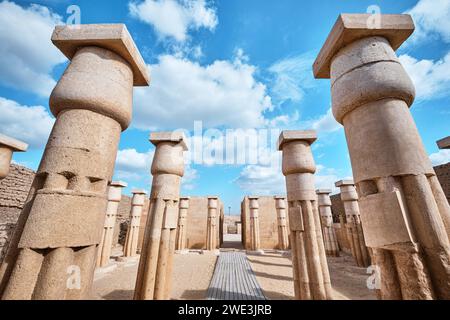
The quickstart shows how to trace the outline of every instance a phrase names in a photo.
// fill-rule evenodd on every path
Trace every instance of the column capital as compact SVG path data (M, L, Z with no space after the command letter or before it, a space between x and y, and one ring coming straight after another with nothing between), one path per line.
M184 134L180 132L152 132L150 135L149 140L151 143L157 147L159 143L164 143L171 142L175 144L180 144L181 147L182 145L183 151L187 151L188 149L186 142L186 138Z
M330 189L318 189L317 191L316 189L316 194L320 195L321 194L328 195L332 193L332 190Z
M125 188L129 185L126 182L122 181L112 181L109 185L110 187Z
M150 82L150 78L147 67L129 32L124 24L87 24L72 26L68 25L56 26L51 39L54 45L70 60L73 58L76 52L80 47L95 46L107 49L119 55L129 63L133 71L133 78L134 86L148 86Z
M394 50L398 49L405 40L413 33L415 28L414 23L410 15L406 14L385 14L379 15L380 23L379 27L371 27L372 19L377 19L378 16L370 14L341 14L338 18L313 65L313 70L315 78L328 79L330 76L331 63L335 55L340 49L357 40L367 37L379 36L387 39Z
M133 189L132 192L133 196L135 194L146 195L147 193L145 190L141 189Z
M337 187L350 186L354 186L355 184L353 180L352 179L349 179L345 180L341 180L336 182L335 185Z
M282 151L283 150L283 146L287 143L295 141L305 141L309 143L310 145L316 141L317 139L317 135L316 131L312 130L284 130L286 131L282 131L279 137L278 142L278 150Z
M438 144L439 149L450 149L450 136L446 136L448 137L442 139L438 141L437 142L437 146Z
M0 134L0 147L5 147L9 149L14 152L25 152L28 148L28 144L18 140L2 134Z

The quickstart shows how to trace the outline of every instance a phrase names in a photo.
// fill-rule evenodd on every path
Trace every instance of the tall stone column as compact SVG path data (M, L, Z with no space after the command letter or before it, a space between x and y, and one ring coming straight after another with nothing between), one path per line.
M261 248L260 239L260 235L259 212L259 206L258 197L249 197L250 220L250 250L254 253L264 254L264 252Z
M371 263L370 256L365 241L360 216L360 211L358 203L358 195L353 180L342 180L335 183L335 186L340 188L341 195L341 199L343 203L346 219L345 229L352 253L358 267L368 267Z
M134 299L139 300L166 300L170 298L173 255L174 256L179 204L181 179L184 174L184 166L183 151L187 150L184 135L179 133L161 132L161 133L151 133L150 140L156 147L151 170L153 178L148 219L145 232L143 245L136 283Z
M208 208L207 233L206 250L212 251L217 249L217 238L218 228L217 224L218 216L218 197L208 197Z
M316 168L311 149L311 145L317 138L316 131L283 131L280 136L277 148L282 151L283 156L282 165L282 170L286 180L290 234L290 241L292 253L295 295L296 299L305 300L319 300L332 299L332 292L322 233L315 186L314 175Z
M138 241L140 226L142 212L145 204L146 192L143 190L138 189L132 191L133 196L131 201L130 222L127 231L124 247L124 258L133 257L137 255Z
M331 208L332 203L330 197L331 190L325 189L320 189L315 191L318 197L318 202L319 212L321 220L322 230L324 241L325 251L328 256L339 257L339 247L336 234L333 225L333 220Z
M182 252L187 249L187 223L189 204L190 198L188 197L182 197L184 198L180 198L179 209L178 225L176 243L176 250Z
M105 221L100 243L98 248L97 255L97 267L105 267L109 262L112 248L113 244L114 232L116 221L117 214L119 205L122 197L122 189L128 186L126 183L121 181L114 181L110 183L108 190L108 202L107 204Z
M10 166L12 159L13 152L25 152L29 146L25 143L7 136L0 133L0 180L4 179L8 175L10 168Z
M289 237L287 220L286 207L286 198L284 197L275 197L276 206L277 214L278 238L278 242L279 242L278 246L280 250L287 250L289 247Z
M100 242L107 202L107 187L112 175L121 131L125 130L131 122L133 85L148 85L149 81L146 66L125 26L120 24L101 25L57 26L52 37L53 43L72 61L50 95L50 108L56 119L37 172L6 256L0 270L0 294L3 299L81 299L88 298L96 262L97 247Z
M415 94L414 87L394 51L410 36L415 27L410 15L381 15L378 26L371 28L372 15L340 15L314 65L314 73L317 78L331 78L332 88L332 105L334 117L344 126L356 185L360 199L361 218L366 243L372 250L374 261L379 269L381 277L381 299L450 299L450 209L441 186L438 181L409 109L413 102Z

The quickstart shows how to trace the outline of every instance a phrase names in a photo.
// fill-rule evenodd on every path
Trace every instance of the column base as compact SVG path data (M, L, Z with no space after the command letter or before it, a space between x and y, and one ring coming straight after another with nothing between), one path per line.
M246 254L251 255L263 255L265 254L264 250L260 249L258 250L248 250L247 249Z

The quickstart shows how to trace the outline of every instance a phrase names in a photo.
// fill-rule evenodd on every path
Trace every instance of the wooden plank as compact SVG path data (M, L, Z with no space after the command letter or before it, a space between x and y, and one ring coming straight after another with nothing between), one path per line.
M258 283L255 275L245 254L241 252L221 252L217 261L211 282L207 292L207 299L212 300L265 300L265 297L261 288Z

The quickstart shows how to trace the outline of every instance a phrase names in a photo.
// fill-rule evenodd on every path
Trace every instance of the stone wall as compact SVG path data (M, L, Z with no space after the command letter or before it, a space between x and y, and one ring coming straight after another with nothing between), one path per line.
M278 228L277 213L275 203L275 198L272 196L262 196L258 198L259 212L260 245L262 249L278 249ZM244 248L249 249L251 236L250 231L250 214L249 201L248 197L245 197L241 205L242 213L241 211L242 233L242 240Z
M434 167L434 169L439 180L443 188L445 194L450 204L450 161L449 163L442 165Z
M13 231L18 218L28 195L29 190L35 175L34 171L25 167L13 164L10 167L10 172L6 178L0 181L0 261L2 261L9 239Z
M207 228L208 206L208 197L190 197L189 203L189 207L187 215L186 236L186 244L188 249L206 249ZM223 231L220 227L221 221L221 215L223 218L223 203L219 200L217 216L217 227L218 231L217 240L217 244L221 244L223 239Z

